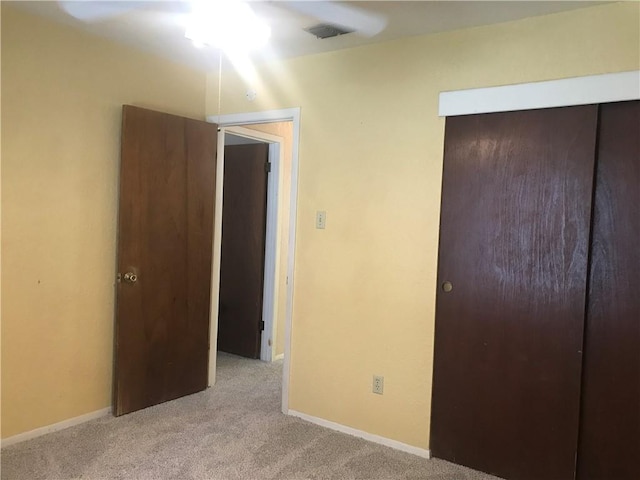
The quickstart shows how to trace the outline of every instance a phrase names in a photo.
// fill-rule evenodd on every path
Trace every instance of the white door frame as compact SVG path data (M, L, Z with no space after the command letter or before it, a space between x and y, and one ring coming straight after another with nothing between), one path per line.
M229 133L268 144L268 158L271 165L271 170L267 178L266 221L265 244L262 319L264 323L264 328L261 335L260 360L270 362L275 358L275 349L276 327L278 307L278 286L280 258L278 221L279 193L282 187L281 169L284 153L283 143L284 139L278 136L246 128L236 126L234 127L221 127L219 137L225 141L225 134ZM214 231L222 231L222 218L215 217Z
M285 324L284 356L282 382L282 412L288 414L288 400L291 354L291 341L294 277L298 188L299 142L300 134L300 108L212 116L208 116L207 121L218 124L222 135L225 128L237 126L264 123L291 121L293 125L290 196L289 239L287 257L287 282ZM215 382L217 343L217 328L220 270L221 232L219 228L214 231L213 253L212 286L210 317L209 385L212 386ZM222 219L223 161L218 161L217 166L216 181L215 218ZM218 159L224 159L224 140L219 134L218 143Z

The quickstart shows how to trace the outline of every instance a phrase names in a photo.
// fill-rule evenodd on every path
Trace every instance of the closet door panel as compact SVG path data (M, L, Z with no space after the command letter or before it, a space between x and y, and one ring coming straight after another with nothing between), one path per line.
M640 101L601 105L598 162L597 166L588 311L585 336L585 356L583 380L583 397L578 474L580 479L634 480L640 477Z
M577 446L584 315L586 297L587 263L597 120L597 106L577 107L500 113L447 118L439 254L431 440L432 455L511 479L574 479Z

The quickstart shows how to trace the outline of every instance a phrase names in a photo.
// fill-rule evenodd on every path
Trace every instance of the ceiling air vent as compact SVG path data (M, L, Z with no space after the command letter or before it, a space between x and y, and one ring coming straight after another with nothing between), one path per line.
M345 34L351 33L355 30L351 30L329 24L319 24L305 29L303 30L314 35L319 39L324 39L333 37Z

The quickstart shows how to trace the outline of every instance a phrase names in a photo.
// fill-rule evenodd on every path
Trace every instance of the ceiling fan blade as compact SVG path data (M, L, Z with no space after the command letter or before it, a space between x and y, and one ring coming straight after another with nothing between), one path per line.
M140 1L134 1L130 2L126 1L61 1L58 2L62 10L71 16L83 22L92 22L106 20L127 12L138 9L143 8L146 2Z
M295 2L284 2L283 5L299 12L315 18L321 21L355 31L365 36L373 36L383 31L387 24L387 18L383 15L365 10L357 7L330 1L299 1Z

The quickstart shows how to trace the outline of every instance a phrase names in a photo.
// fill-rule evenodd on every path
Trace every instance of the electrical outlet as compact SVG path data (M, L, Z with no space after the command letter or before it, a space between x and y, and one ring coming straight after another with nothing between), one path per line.
M325 229L326 225L326 212L324 211L317 211L316 214L316 229Z
M373 378L372 392L376 394L380 394L381 395L383 394L384 384L384 377L382 376L374 375Z

